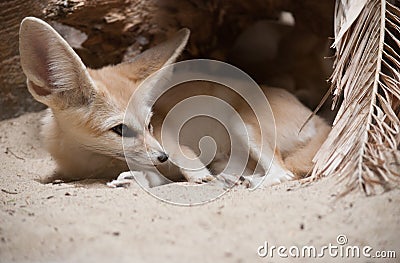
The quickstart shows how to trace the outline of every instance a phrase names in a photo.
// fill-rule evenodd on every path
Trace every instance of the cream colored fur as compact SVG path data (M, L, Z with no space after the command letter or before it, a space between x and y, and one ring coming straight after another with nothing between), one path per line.
M125 159L121 137L111 129L124 121L124 116L130 97L146 77L161 68L174 62L185 46L190 32L185 28L163 44L146 51L130 62L95 70L86 68L78 56L60 35L46 23L36 18L30 17L23 20L20 30L20 51L22 68L27 77L28 89L36 99L49 107L46 115L43 119L42 136L45 146L58 164L57 178L72 180L88 178L115 178L122 172L128 170ZM292 95L282 89L270 88L263 88L274 114L276 125L276 149L272 134L267 134L268 150L261 156L258 145L261 139L255 118L241 101L232 97L230 92L221 92L220 85L191 82L183 88L178 86L151 108L145 94L134 102L134 113L125 120L125 124L135 132L135 136L126 139L125 155L135 167L134 175L140 176L150 186L166 183L165 179L157 177L153 171L155 164L167 178L174 180L185 179L190 182L204 182L214 179L207 167L196 171L186 169L186 159L181 156L177 150L169 151L170 158L176 160L180 168L168 162L161 164L159 158L165 151L159 142L161 121L172 104L181 99L196 94L213 95L232 102L238 112L243 115L249 130L253 131L249 145L251 159L248 169L240 175L251 175L253 170L261 176L268 174L266 181L268 185L306 175L312 169L312 159L331 128L315 115L305 127L303 131L299 133L300 128L311 112ZM209 167L215 173L220 172L226 163L229 150L221 143L217 157ZM184 154L194 159L197 164L203 165L193 144L187 137L188 145L182 146ZM154 127L154 132L148 129L150 119L146 117L148 111L153 111L154 116L151 120ZM233 134L238 141L244 140L241 134ZM129 174L123 173L119 179L129 178ZM254 186L258 181L248 178ZM258 166L254 161L260 159ZM220 138L223 143L226 138Z

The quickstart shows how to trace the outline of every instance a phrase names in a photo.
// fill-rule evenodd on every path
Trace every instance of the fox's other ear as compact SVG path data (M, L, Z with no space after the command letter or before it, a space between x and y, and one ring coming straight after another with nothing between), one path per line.
M166 41L156 46L145 51L137 56L131 61L122 63L114 67L119 71L119 73L133 80L143 80L151 74L165 66L174 63L177 58L181 53L186 45L190 34L190 29L184 28L180 30L173 36Z
M31 17L26 17L21 23L19 35L19 49L22 69L27 77L28 87L33 96L39 101L49 106L57 99L57 106L71 106L71 104L81 104L86 102L89 98L94 86L86 68L79 57L62 37L49 25L45 22L37 18Z

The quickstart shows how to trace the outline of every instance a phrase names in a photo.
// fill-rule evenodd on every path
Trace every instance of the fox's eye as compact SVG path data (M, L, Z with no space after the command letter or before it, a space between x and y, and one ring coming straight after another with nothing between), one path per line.
M129 137L134 137L136 136L136 132L132 129L127 126L128 125L123 124L119 124L119 125L114 126L111 130L120 136Z
M153 133L153 127L149 122L148 126L148 130L151 132L149 133Z

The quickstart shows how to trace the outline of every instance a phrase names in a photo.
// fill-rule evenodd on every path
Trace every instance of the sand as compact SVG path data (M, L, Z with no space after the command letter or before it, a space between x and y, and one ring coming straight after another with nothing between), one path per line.
M281 259L277 254L260 257L256 251L267 241L269 246L314 246L319 249L330 244L337 245L337 235L346 235L347 242L344 246L373 247L371 254L378 250L391 250L396 252L398 259L358 258L345 260L349 262L400 262L400 190L396 189L377 196L367 197L358 191L337 199L336 178L325 178L307 186L302 186L297 182L291 182L268 188L251 191L239 188L233 189L215 201L199 206L185 207L168 204L157 199L145 192L135 184L128 188L108 188L103 181L86 181L74 183L42 184L36 180L51 175L55 167L54 161L42 148L38 137L40 113L30 113L17 118L0 122L1 167L0 176L0 262L277 262L311 262L308 257ZM176 196L187 195L178 184L171 184L153 190ZM327 253L317 262L340 262L342 257L332 257Z

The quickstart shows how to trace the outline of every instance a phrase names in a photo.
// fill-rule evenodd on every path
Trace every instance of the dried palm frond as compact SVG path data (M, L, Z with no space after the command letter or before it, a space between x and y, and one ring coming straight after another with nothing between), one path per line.
M345 187L345 193L357 188L361 189L368 194L376 193L376 189L385 190L399 186L400 178L400 62L400 13L398 0L393 1L377 0L336 0L335 39L336 57L333 74L331 78L334 97L333 108L343 98L340 108L333 125L332 131L316 156L314 160L316 164L311 178L315 179L325 175L338 176Z

